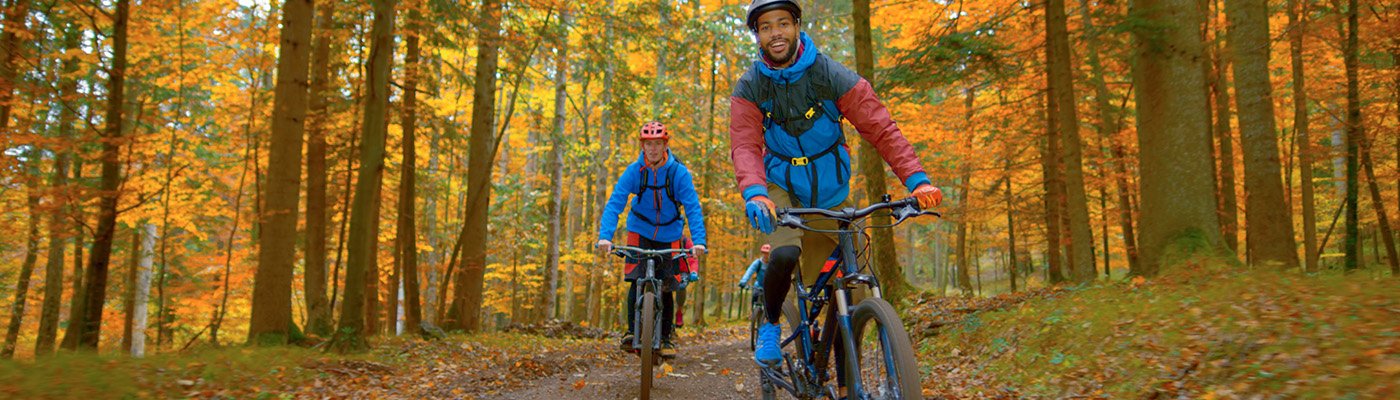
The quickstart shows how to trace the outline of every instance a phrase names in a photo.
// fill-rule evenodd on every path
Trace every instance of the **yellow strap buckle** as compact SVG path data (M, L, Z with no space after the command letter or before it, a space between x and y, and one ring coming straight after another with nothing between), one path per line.
M808 165L810 161L808 157L800 157L798 158L794 158L790 160L791 164L795 166L804 166Z
M813 108L809 108L804 115L806 119L812 119L815 113L815 109Z

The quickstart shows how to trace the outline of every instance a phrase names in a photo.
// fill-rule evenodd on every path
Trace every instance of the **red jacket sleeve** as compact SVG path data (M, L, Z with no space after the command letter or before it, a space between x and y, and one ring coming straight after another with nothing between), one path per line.
M766 174L763 164L763 157L765 150L762 123L762 113L755 103L734 95L731 99L730 108L730 125L729 130L730 136L731 156L739 191L747 193L746 189L756 185L766 189Z
M846 119L847 118L866 141L873 144L881 156L890 166L902 184L907 182L910 176L924 171L918 156L891 117L888 111L875 95L873 89L868 81L862 78L858 83L838 99L836 105Z

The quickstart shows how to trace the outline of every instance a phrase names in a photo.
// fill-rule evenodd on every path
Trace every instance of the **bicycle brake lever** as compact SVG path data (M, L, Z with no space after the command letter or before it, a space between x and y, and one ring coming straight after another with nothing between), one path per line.
M777 222L777 226L782 226L794 228L806 228L804 221L800 218L796 216L789 214L783 213L785 214L781 214Z

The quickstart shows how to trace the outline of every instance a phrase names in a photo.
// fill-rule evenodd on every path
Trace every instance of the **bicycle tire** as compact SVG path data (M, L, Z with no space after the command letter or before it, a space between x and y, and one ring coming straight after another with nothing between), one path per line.
M656 355L653 349L655 325L655 297L654 289L648 286L642 295L641 319L639 318L641 325L637 339L640 345L641 369L641 382L639 396L640 400L649 400L653 381L654 359Z
M749 339L750 351L756 350L757 332L759 326L765 321L764 308L762 304L755 302L751 308L751 314L749 320L750 323L749 328L750 335Z
M862 387L870 399L922 399L920 376L911 341L897 313L891 305L883 299L871 297L864 300L852 310L852 329L857 355L846 357L846 363L856 363L855 367L860 373Z

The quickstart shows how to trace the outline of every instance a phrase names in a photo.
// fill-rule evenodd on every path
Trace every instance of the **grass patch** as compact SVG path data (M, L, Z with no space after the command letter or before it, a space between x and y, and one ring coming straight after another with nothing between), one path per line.
M1394 280L1327 274L1309 277L1300 273L1242 269L1223 262L1193 259L1169 271L1162 279L1108 283L1054 293L1046 297L972 311L956 323L940 323L915 334L929 389L934 393L960 397L1028 396L1033 397L1100 396L1111 398L1154 397L1233 397L1259 394L1298 398L1392 398L1400 393L1400 295ZM910 318L949 314L944 310L925 308L912 310Z
M133 359L125 356L64 352L38 360L0 362L0 397L35 399L63 398L100 399L208 397L264 398L311 378L316 374L299 366L323 355L319 352L296 347L227 347L199 350L187 353L162 354L140 359Z

